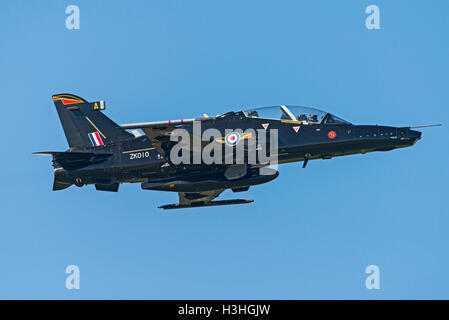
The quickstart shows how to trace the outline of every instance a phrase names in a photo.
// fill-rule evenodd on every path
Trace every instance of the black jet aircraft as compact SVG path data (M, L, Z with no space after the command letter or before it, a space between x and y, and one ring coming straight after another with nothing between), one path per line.
M231 148L255 137L228 130L241 129L244 133L247 129L266 130L277 129L278 136L277 149L277 164L302 161L304 168L311 159L329 159L333 157L377 151L386 151L411 146L421 138L421 133L409 127L396 127L372 125L354 125L330 113L313 108L285 105L250 109L245 111L230 112L214 117L205 115L201 118L119 125L104 115L105 101L89 102L73 94L57 94L52 97L70 148L62 152L37 152L36 154L52 156L54 171L53 191L65 189L73 184L79 187L94 183L96 190L117 192L120 183L131 182L140 182L143 190L156 190L177 192L179 196L179 203L160 206L160 208L169 209L247 203L253 201L240 199L212 201L226 189L230 189L235 192L247 191L249 187L271 181L278 176L278 171L260 164L241 163L237 164L216 163L210 164L174 164L169 153L176 143L169 139L174 130L181 128L192 134L194 124L201 122L201 132L211 128L218 129L223 138L212 142ZM200 141L203 149L204 141Z

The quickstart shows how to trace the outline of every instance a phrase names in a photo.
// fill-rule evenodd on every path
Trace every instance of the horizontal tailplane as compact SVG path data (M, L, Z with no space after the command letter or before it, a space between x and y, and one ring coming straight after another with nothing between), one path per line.
M102 162L108 158L113 154L105 153L79 152L36 152L32 154L41 155L52 156L53 160L53 165L55 168L60 167L69 170L82 168L92 164Z

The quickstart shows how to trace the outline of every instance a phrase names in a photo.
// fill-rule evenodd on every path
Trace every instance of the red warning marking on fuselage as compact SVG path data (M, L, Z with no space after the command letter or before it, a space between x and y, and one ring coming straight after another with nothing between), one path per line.
M300 127L301 126L294 126L293 128L296 133L299 131Z
M328 136L330 139L334 139L336 136L336 132L334 131L329 131Z
M269 123L266 123L262 124L262 125L265 130L267 130L267 129L269 125Z

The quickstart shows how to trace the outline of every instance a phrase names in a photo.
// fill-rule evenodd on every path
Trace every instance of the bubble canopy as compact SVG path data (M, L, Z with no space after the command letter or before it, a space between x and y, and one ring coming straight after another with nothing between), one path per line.
M248 117L281 120L300 121L306 124L334 124L351 125L348 121L344 120L325 111L310 107L286 105L279 106L274 106L255 108L244 110L244 114Z

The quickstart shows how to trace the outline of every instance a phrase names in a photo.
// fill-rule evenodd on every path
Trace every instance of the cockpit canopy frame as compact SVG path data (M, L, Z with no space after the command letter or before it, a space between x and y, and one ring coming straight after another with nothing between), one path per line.
M304 124L333 124L350 125L351 123L325 111L310 107L287 105L281 105L279 106L274 106L255 108L248 109L243 111L246 117L251 118L258 118L289 121L298 121Z

